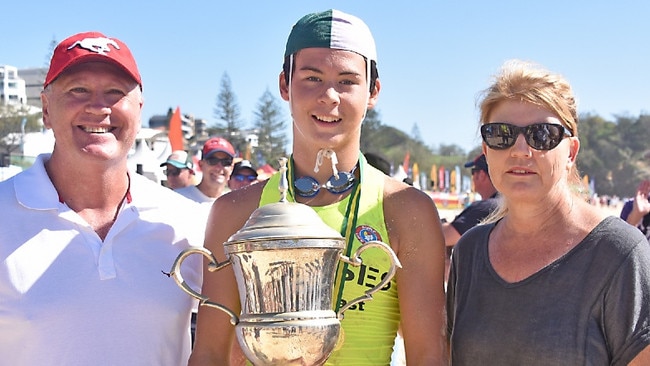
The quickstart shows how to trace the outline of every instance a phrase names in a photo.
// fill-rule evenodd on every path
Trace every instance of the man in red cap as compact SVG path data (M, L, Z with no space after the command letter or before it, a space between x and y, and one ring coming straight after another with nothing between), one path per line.
M52 154L41 154L30 168L0 184L0 299L0 352L3 364L20 365L98 365L109 363L119 365L178 365L187 363L191 347L190 315L194 302L160 271L169 268L182 250L192 246L202 245L205 222L193 215L200 206L128 169L127 156L139 131L143 101L141 77L132 54L124 42L96 32L74 34L55 47L41 97L44 126L53 130L55 143ZM201 285L201 259L184 266L184 278L195 286Z
M220 196L228 191L228 184L233 168L233 160L236 154L234 148L231 143L224 138L220 137L215 137L207 140L204 145L202 151L202 157L199 163L202 173L202 177L199 185L192 185L175 190L178 193L197 202L211 205Z

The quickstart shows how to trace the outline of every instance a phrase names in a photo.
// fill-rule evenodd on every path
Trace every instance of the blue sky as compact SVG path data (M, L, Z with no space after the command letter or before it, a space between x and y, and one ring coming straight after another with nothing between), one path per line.
M467 151L478 145L476 97L505 60L513 58L535 61L566 76L575 88L580 112L592 112L612 121L615 115L637 115L647 112L650 104L650 1L432 1L259 1L132 1L116 0L102 4L75 0L35 6L32 2L14 2L3 11L3 31L0 35L0 63L24 68L45 66L50 43L81 31L97 30L127 43L136 57L143 79L145 100L143 124L153 115L166 113L167 109L179 106L183 112L214 122L213 110L223 74L229 74L243 119L249 124L253 119L253 111L265 90L270 90L284 109L288 127L291 123L287 105L279 97L276 80L281 67L285 40L294 22L306 13L335 7L363 18L373 31L378 50L378 64L382 89L377 107L383 123L410 133L417 123L423 141L433 147L443 144L457 144Z

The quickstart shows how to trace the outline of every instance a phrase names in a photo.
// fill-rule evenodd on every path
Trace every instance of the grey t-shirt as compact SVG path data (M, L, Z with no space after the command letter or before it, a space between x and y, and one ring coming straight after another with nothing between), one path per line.
M466 233L459 241L454 251L447 292L448 334L450 338L452 363L460 365L625 365L650 343L650 247L645 237L635 228L616 217L607 217L579 244L558 260L520 282L509 283L500 278L491 265L488 255L488 237L495 224L477 226Z

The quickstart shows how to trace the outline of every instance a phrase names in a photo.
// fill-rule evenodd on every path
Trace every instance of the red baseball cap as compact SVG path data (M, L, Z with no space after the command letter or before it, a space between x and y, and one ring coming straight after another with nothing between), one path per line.
M109 38L98 32L86 32L73 35L58 44L53 53L49 69L42 87L46 87L59 76L70 67L81 63L95 61L111 63L120 68L137 82L142 88L142 81L134 58L128 47L121 41L115 38Z
M221 137L214 137L216 138L211 138L205 142L202 151L202 158L204 159L215 153L220 151L226 153L234 158L235 154L235 150L231 143L227 140Z

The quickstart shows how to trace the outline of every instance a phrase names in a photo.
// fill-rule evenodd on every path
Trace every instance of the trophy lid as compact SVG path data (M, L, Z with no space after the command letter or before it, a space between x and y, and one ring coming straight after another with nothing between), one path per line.
M281 194L280 202L265 205L255 210L241 229L230 237L226 244L237 242L266 240L273 239L326 239L343 240L342 234L326 225L314 210L307 205L295 202L287 202L286 193L288 189L286 158L280 158L280 171L282 175L279 184L279 190Z
M228 243L235 242L277 239L343 239L340 233L325 224L315 211L310 207L301 203L287 202L278 202L269 204L256 209L251 215L243 227L229 238Z

